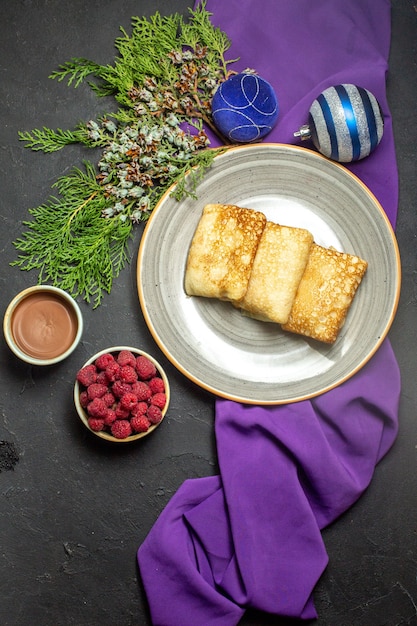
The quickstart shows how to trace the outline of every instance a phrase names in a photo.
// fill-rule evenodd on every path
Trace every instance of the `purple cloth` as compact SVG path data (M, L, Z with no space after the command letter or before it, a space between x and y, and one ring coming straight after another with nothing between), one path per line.
M216 399L215 426L220 476L187 480L173 497L138 550L138 560L154 626L235 626L248 606L287 617L315 618L312 592L328 561L320 530L343 514L360 496L371 481L376 464L391 447L397 435L400 380L397 362L387 339L369 363L352 378L336 388L308 401L276 406L247 406L223 399ZM385 129L381 144L371 156L348 167L367 184L379 200L394 226L397 212L398 181L391 121L386 98L385 81L390 39L390 4L388 0L266 0L207 0L207 9L213 13L212 22L226 32L233 42L229 58L241 57L233 69L253 68L274 86L280 103L280 120L265 142L297 143L292 134L306 121L311 103L325 88L338 83L353 83L369 89L377 98L384 113Z

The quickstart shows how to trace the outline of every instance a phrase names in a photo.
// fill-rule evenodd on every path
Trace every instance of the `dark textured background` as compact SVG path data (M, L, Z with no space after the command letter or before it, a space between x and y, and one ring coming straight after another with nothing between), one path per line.
M151 624L136 565L136 550L165 504L185 479L217 473L213 423L213 397L194 386L175 370L158 351L143 321L136 292L136 254L141 231L138 227L132 247L134 258L96 312L81 302L85 320L84 337L76 352L64 363L47 369L33 368L16 360L2 338L0 345L0 626L145 626ZM416 175L417 127L417 9L412 0L392 0L392 47L387 89L394 120L400 180L400 208L397 230L403 265L403 287L399 310L390 335L403 375L399 439L376 470L373 482L358 503L323 533L331 561L315 592L319 626L392 626L417 624L417 527L416 506L417 484L416 285L417 179ZM17 139L17 131L45 126L67 128L100 114L106 106L83 84L76 91L47 77L58 65L77 55L105 64L113 62L119 26L130 27L131 16L188 11L189 1L100 0L0 0L0 253L0 299L2 315L15 293L37 281L35 276L8 266L16 254L11 242L20 235L27 210L48 200L53 182L86 156L78 146L48 156L28 151ZM172 386L172 403L162 428L138 445L113 447L90 436L77 418L71 398L75 371L91 354L104 347L122 344L135 345L153 353L166 367ZM290 625L287 620L247 612L241 626Z

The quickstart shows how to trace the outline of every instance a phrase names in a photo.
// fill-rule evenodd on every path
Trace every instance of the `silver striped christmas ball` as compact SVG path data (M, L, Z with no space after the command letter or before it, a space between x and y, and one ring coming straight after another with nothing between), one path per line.
M350 162L359 160L368 156L379 144L383 135L384 124L382 112L379 103L373 94L366 89L352 84L341 84L327 88L321 93L311 106L309 112L308 124L302 127L293 135L303 140L311 139L317 150L330 159L340 162Z

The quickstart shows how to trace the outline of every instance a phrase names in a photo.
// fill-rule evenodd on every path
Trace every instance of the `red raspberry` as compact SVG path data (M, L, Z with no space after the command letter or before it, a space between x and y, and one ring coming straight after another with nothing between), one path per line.
M80 405L85 409L87 406L89 402L88 394L86 390L85 390L81 392L79 396Z
M134 368L135 368L136 364L136 358L132 353L131 351L127 350L121 350L117 358L117 361L120 366L123 366L128 365Z
M151 405L154 405L158 407L162 410L165 406L166 402L166 397L165 393L155 393L151 398Z
M98 398L96 397L88 404L87 409L88 414L92 417L100 418L104 418L108 407L105 404L102 398Z
M122 419L117 419L111 426L111 434L116 438L120 439L124 439L128 437L132 434L132 428L129 421Z
M147 380L155 376L157 372L155 367L153 363L145 356L141 355L136 358L136 370L140 379L143 380Z
M162 393L165 392L165 385L163 379L157 376L154 376L148 383L151 390L154 394L158 393Z
M129 392L125 394L120 398L120 406L125 409L131 411L136 404L138 403L138 399L136 395L131 392Z
M92 418L92 417L88 419L88 424L91 429L92 430L96 432L102 431L104 428L104 423L103 419L97 418Z
M152 395L152 393L147 383L143 381L138 381L132 385L132 391L136 396L138 401L146 401L150 399Z
M120 367L119 375L119 379L123 382L129 383L133 383L138 380L137 379L137 375L136 370L132 367L128 365L127 365Z
M142 432L146 432L149 428L151 424L147 417L143 415L139 415L137 416L132 418L130 421L131 426L134 431L138 433Z
M96 383L99 384L103 384L107 386L108 386L109 382L105 371L101 371L97 374Z
M112 354L108 353L104 354L103 354L96 359L95 362L96 367L101 370L106 370L109 365L113 363L115 359L114 358Z
M94 364L89 365L85 366L79 370L76 376L78 382L82 384L83 386L87 387L92 383L96 382L97 374L97 370Z
M137 416L141 415L145 415L148 408L148 403L144 401L141 401L136 404L131 411L132 416L136 417Z
M112 386L112 392L116 398L120 398L121 397L126 393L132 391L132 386L119 380L116 380Z
M106 385L99 384L97 383L92 383L92 384L88 386L87 391L89 399L92 400L95 398L100 398L106 394L108 389Z
M119 404L117 404L114 409L117 419L128 419L130 416L130 410L123 407Z
M115 396L109 391L107 391L102 397L107 407L111 407L115 402Z
M162 419L162 413L159 407L156 406L151 404L148 408L147 411L147 416L152 425L160 422Z
M120 367L116 361L114 361L108 365L105 370L105 374L109 382L113 382L117 380L119 377Z
M108 408L106 413L103 419L105 427L106 426L111 426L112 423L116 421L117 417L116 414L114 410L110 408Z

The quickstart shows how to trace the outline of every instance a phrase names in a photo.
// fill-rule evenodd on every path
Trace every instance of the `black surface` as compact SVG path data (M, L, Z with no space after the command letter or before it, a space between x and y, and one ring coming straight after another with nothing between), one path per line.
M141 231L138 227L132 248L134 256L131 266L117 279L113 291L96 311L81 302L86 326L82 343L67 361L51 368L33 368L15 359L2 338L0 345L1 390L0 401L0 625L4 626L112 626L149 625L150 620L136 565L136 551L162 509L185 479L217 473L213 423L213 397L192 385L172 367L158 351L143 321L136 292L136 253ZM400 207L397 230L403 265L403 289L398 313L390 335L401 368L403 381L399 436L392 450L376 469L373 481L361 499L323 534L331 561L315 591L319 626L389 626L417 624L417 527L416 506L417 484L416 450L417 438L416 331L417 135L417 9L412 0L392 0L392 45L388 90L394 121L400 180ZM129 29L131 16L188 10L189 1L77 0L68 3L57 0L2 0L0 27L0 163L1 191L0 195L1 315L16 292L37 281L34 275L8 266L16 254L11 242L20 235L27 210L47 200L52 183L86 155L77 146L48 156L26 150L17 138L18 131L43 126L69 128L102 112L104 106L85 84L75 90L47 77L57 66L75 56L110 64L114 58L113 44L121 25ZM153 353L166 367L172 386L172 403L162 428L137 446L107 446L88 434L77 418L71 397L75 371L90 355L103 347L122 344L138 346ZM290 625L287 620L248 612L241 622L243 626Z

